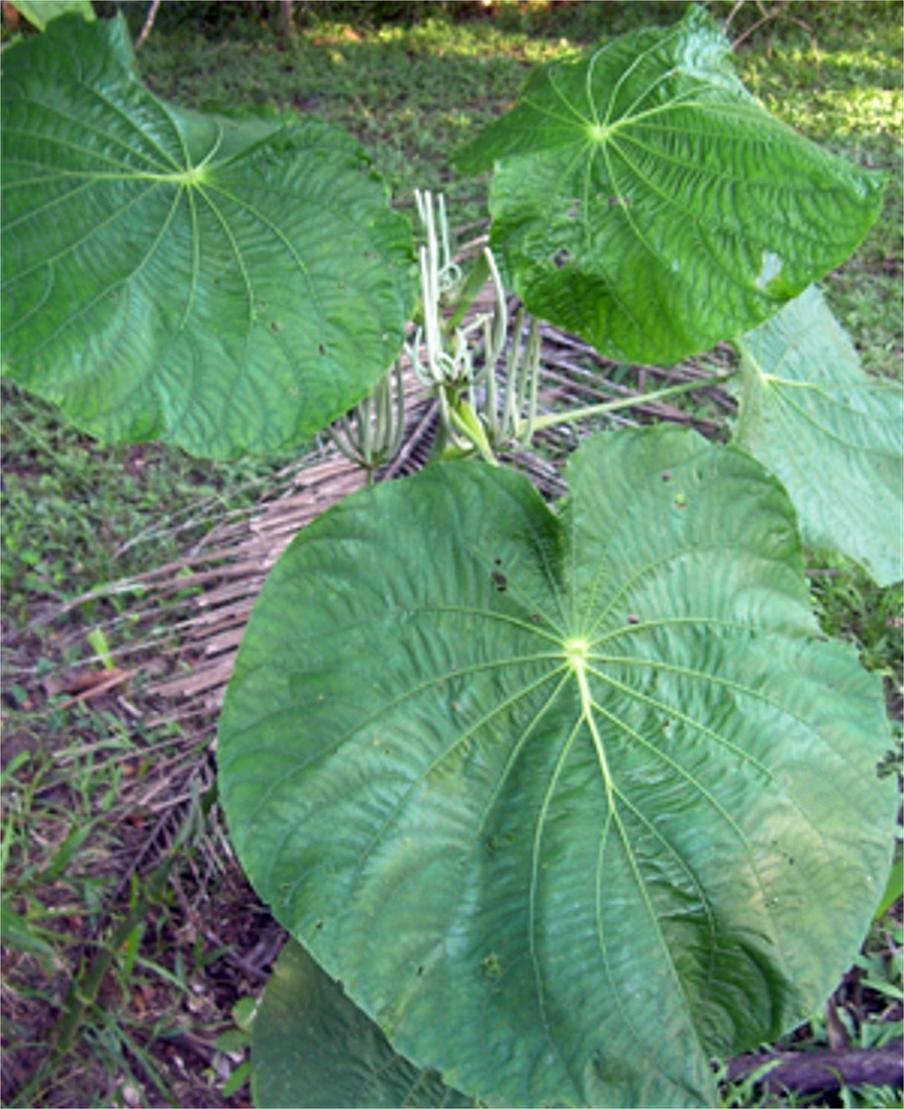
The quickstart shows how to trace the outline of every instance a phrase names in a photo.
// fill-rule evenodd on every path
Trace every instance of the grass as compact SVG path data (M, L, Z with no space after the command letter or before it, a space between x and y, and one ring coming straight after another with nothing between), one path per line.
M32 742L8 763L4 785L4 1014L6 1105L216 1105L230 1069L228 1056L215 1047L216 1037L231 1027L231 1010L252 985L232 968L237 952L259 939L258 917L248 913L248 889L223 856L220 828L200 819L197 802L178 808L162 793L159 805L130 803L130 798L149 796L140 788L149 758L164 761L179 751L182 737L173 729L148 748L113 714L78 705L73 710L23 715L18 728L33 727ZM240 914L246 920L247 944L231 921ZM185 1055L185 1043L206 1062ZM195 1028L203 1028L206 1039L192 1035Z
M58 604L107 581L114 580L176 555L180 549L169 532L157 530L143 538L150 525L212 501L225 512L251 502L259 484L288 462L290 456L264 461L250 459L229 465L198 461L180 451L153 444L107 448L65 424L49 406L6 383L3 387L2 459L4 528L0 541L0 573L6 618L20 628L39 613L42 601Z
M279 940L237 873L216 820L207 822L175 859L172 882L123 940L119 932L140 899L142 882L177 834L186 806L172 804L193 765L204 765L209 753L187 727L147 728L124 691L88 705L54 690L52 675L93 651L88 638L99 617L115 607L128 640L130 600L109 598L52 621L45 617L99 584L144 570L181 553L191 533L172 530L180 520L203 532L209 512L248 504L283 462L212 465L160 447L107 448L64 426L45 405L5 386L2 437L4 475L2 550L5 732L2 824L7 954L4 989L8 1103L44 1105L247 1104L247 1091L227 1086L243 1055L232 1013L237 1002L260 991L261 937ZM411 207L414 186L445 190L458 226L485 219L486 179L461 179L450 167L448 154L511 103L534 63L574 55L586 44L653 19L673 19L683 4L533 4L409 7L357 3L310 5L292 45L281 43L268 22L266 5L193 5L165 4L139 62L155 91L184 105L258 108L316 114L349 129L367 146L400 207ZM827 280L829 300L858 343L866 368L879 375L898 376L902 352L899 294L901 271L901 31L898 5L796 3L767 9L775 16L752 32L737 53L741 76L771 110L811 138L892 175L883 215L855 257ZM854 566L814 551L811 558L812 593L823 629L856 645L865 664L885 677L892 714L900 718L901 611L899 591L878 589ZM893 913L874 925L863 962L836 995L836 1013L851 1044L872 1044L900 1028L901 921ZM119 939L97 993L84 1008L70 1051L47 1066L47 1047L72 979L84 984L93 956ZM824 1014L818 1014L792 1040L797 1051L818 1048L830 1040ZM732 34L743 35L761 19L760 6L748 2L735 15ZM750 1085L724 1088L725 1105L766 1104ZM838 1104L891 1105L888 1090L840 1095ZM172 792L152 793L160 766L174 770ZM126 16L139 23L144 6L129 5ZM724 18L733 4L711 5Z

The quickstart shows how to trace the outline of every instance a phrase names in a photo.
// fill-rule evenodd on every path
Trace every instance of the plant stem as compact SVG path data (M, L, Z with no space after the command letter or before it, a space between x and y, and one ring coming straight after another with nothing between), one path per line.
M673 396L718 384L734 376L734 371L711 377L685 382L633 397L628 397L559 413L555 413L536 417L532 429L536 432L566 423L635 406L668 397Z
M151 31L159 8L161 4L161 0L152 0L149 6L145 20L138 36L135 42L135 51L139 50L143 45L147 39Z
M498 466L498 461L487 438L485 430L473 408L462 397L447 406L448 419L451 428L467 440L479 453L486 463L492 466Z

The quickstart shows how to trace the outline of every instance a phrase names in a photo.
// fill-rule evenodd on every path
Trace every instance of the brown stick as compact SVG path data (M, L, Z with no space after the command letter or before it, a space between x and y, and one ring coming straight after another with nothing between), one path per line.
M135 47L136 51L141 48L148 37L153 26L155 18L162 0L152 0L149 7L144 23L138 36L135 43Z
M878 1049L846 1050L835 1051L827 1050L742 1055L730 1061L727 1070L727 1081L737 1082L747 1078L760 1068L773 1062L773 1067L757 1083L777 1094L789 1089L799 1093L810 1093L864 1085L879 1086L904 1086L904 1042L896 1041Z

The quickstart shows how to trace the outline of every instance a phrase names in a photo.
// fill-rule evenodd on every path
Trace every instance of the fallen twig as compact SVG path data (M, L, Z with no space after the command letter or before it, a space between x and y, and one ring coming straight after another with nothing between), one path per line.
M728 1063L726 1076L728 1081L737 1082L749 1077L772 1062L773 1067L757 1082L771 1092L793 1091L798 1094L837 1090L843 1087L872 1086L904 1086L904 1044L899 1040L876 1049L823 1050L802 1052L783 1052L771 1054L748 1054L737 1057Z

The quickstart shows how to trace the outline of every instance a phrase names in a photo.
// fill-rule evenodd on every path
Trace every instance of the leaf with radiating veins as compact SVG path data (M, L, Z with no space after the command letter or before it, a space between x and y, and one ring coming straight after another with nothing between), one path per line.
M513 110L492 124L457 156L457 165L471 173L495 167L490 197L492 248L500 253L528 310L584 337L610 358L669 363L751 329L853 252L878 215L885 178L820 149L769 114L746 90L732 70L730 45L704 8L693 7L671 28L639 30L605 43L575 62L555 62L533 72Z
M222 713L218 746L220 793L236 851L258 893L403 1056L493 1105L698 1106L716 1103L710 1061L776 1038L817 1009L857 953L888 874L897 802L896 786L874 769L890 743L880 679L862 670L852 648L822 641L812 613L794 512L781 485L747 454L672 427L605 434L584 443L568 464L569 500L552 511L522 475L472 462L441 464L349 498L303 531L273 569L251 617Z
M4 371L19 384L59 406L80 428L111 441L167 440L199 455L222 458L280 451L304 441L354 404L385 374L401 345L412 300L410 230L405 219L391 211L385 189L371 172L361 148L349 135L320 121L236 121L179 109L156 98L139 82L123 18L89 23L73 16L55 19L44 34L11 45L4 51L2 109Z

